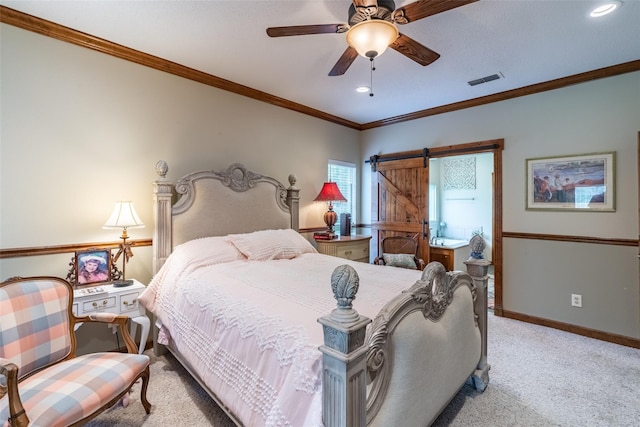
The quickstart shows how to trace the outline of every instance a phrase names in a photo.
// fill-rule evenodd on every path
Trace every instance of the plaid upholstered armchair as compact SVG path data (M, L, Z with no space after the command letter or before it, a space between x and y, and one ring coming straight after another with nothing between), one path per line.
M151 406L146 397L149 375L149 356L137 354L137 347L126 328L128 317L103 313L77 319L72 313L73 293L71 285L65 280L52 277L14 278L0 284L0 425L21 426L71 426L82 425L116 403L128 393L135 382L141 378L141 401L146 413L150 413ZM107 352L76 356L76 341L73 326L79 322L97 322L117 324L129 353Z

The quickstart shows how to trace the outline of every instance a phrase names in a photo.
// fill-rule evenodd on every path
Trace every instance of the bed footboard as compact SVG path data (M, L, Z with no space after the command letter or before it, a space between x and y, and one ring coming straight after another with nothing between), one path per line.
M372 320L359 315L351 306L359 285L357 273L350 266L344 265L337 268L332 276L332 289L339 306L330 315L317 319L323 326L325 343L321 348L323 355L323 422L325 427L408 425L423 426L431 424L470 377L479 390L484 390L488 382L489 366L486 361L486 268L476 264L486 262L471 260L469 270L479 275L473 278L468 274L460 272L446 272L441 263L433 262L426 267L420 280L388 303L375 318L369 334L365 336L366 327ZM481 298L478 302L477 285L481 288Z

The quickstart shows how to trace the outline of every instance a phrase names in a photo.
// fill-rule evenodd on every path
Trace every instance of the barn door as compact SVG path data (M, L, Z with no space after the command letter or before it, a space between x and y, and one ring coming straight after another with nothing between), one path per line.
M390 236L405 236L414 238L418 243L419 257L429 263L429 242L428 205L429 177L428 160L427 156L409 156L395 160L385 160L393 159L395 155L386 155L382 157L371 158L372 174L372 237L373 247L376 252L374 256L381 255L381 242L383 238Z

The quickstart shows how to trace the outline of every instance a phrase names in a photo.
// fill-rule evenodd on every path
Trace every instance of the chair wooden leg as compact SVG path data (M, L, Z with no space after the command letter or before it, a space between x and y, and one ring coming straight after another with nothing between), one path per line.
M18 366L12 363L7 363L6 365L0 366L0 373L4 375L6 379L7 398L9 402L9 411L11 415L7 421L7 424L18 427L25 427L29 425L30 421L26 413L22 404L18 390L18 374L19 370ZM5 396L3 392L3 397Z
M148 366L142 374L141 373L142 383L140 395L141 402L145 408L145 412L148 414L150 413L151 405L147 399L146 395L150 376L150 371Z

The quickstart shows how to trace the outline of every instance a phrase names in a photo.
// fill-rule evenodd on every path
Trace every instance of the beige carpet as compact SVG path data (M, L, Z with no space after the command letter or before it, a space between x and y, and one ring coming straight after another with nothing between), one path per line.
M435 422L434 426L548 427L552 426L581 427L640 427L640 350L596 340L552 329L495 316L489 313L488 359L491 366L489 386L484 393L477 393L471 386L465 386ZM138 384L128 407L115 406L90 423L90 427L176 426L229 427L233 424L171 356L156 358L152 356L151 375L148 398L153 406L151 414L146 415L139 401Z
M222 427L230 427L235 426L226 415L211 399L197 383L171 355L155 357L150 349L144 353L151 357L150 374L150 380L147 397L152 406L151 413L147 416L140 401L140 383L136 384L130 396L130 402L126 408L119 403L106 411L87 425L91 427L139 427L174 426L205 427L209 426Z
M493 273L488 275L487 297L487 306L489 310L493 310L495 305L494 280L495 281Z

